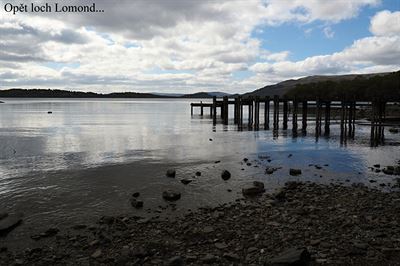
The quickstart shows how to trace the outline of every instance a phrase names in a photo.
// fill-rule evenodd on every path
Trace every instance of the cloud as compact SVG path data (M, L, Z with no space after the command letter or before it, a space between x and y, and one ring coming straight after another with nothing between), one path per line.
M378 0L338 1L294 0L239 0L221 1L209 0L193 1L171 0L162 1L158 0L116 1L100 0L96 2L98 8L105 9L105 14L51 14L47 15L25 14L0 16L0 82L2 88L20 86L70 88L82 90L109 91L164 91L191 92L205 90L225 89L232 92L244 91L262 86L269 82L278 82L284 79L316 74L332 74L371 69L388 69L398 66L394 59L399 58L399 35L394 25L390 31L388 25L397 19L398 12L381 12L372 18L370 30L375 35L355 41L348 47L334 54L312 56L300 61L289 61L290 51L268 51L263 48L262 41L253 35L254 31L262 31L263 27L277 27L284 23L309 24L317 21L323 24L326 37L333 37L332 24L355 17L363 7L379 5ZM234 75L238 72L246 72L246 77L240 80ZM71 0L63 3L74 4L83 1Z
M323 30L324 34L326 37L327 38L332 39L334 37L335 33L332 29L332 28L328 26L327 28L326 26Z
M400 11L395 12L391 12L387 10L379 12L371 19L370 31L375 35L380 36L390 36L395 35L399 36L400 34Z

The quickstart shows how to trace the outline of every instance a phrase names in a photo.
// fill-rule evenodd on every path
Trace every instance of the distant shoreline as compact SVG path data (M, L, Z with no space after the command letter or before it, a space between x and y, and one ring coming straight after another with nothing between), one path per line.
M223 96L231 96L225 93L219 92L201 92L190 94L175 95L152 93L123 92L103 94L99 93L89 92L72 91L62 90L54 89L56 90L46 89L10 89L6 90L0 90L0 98L169 98L173 99L188 98L211 98L214 96L220 97Z

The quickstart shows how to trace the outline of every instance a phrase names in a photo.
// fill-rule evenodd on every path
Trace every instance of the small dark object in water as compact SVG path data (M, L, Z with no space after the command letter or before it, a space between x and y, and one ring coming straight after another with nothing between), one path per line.
M390 127L389 132L395 134L399 133L399 129L395 128L391 128Z
M131 202L132 207L136 208L137 209L142 208L144 204L143 201L138 200L135 198L131 198L130 202Z
M9 214L0 220L0 234L6 234L17 226L22 222L22 214L18 213L16 214Z
M289 158L293 156L292 154L289 154L288 157Z
M182 179L181 182L182 184L186 185L192 182L192 180L188 179Z
M293 248L291 249L285 250L285 251L270 260L269 263L273 265L309 265L311 258L311 256L307 249L303 249Z
M248 161L248 158L244 158L243 161L246 162Z
M229 171L225 170L221 173L221 176L224 181L225 180L229 180L231 177L231 175Z
M175 192L171 190L167 190L162 193L162 196L165 200L170 201L175 201L180 199L181 198L181 194L177 192Z
M209 141L213 141L214 140L210 138Z
M290 175L295 176L303 174L301 173L303 172L299 169L290 169L290 172L289 170Z
M376 164L372 166L376 167L374 168L380 168L380 164Z
M201 172L199 171L198 171L194 174L197 176L201 176Z
M49 114L50 114L54 113L51 111L46 112Z
M176 170L174 169L168 169L166 173L166 176L169 177L174 178L176 174Z
M140 193L138 192L134 192L132 195L132 197L136 198L140 196Z
M222 161L218 160L214 162L216 164L221 162Z
M249 166L253 165L249 162L245 165Z

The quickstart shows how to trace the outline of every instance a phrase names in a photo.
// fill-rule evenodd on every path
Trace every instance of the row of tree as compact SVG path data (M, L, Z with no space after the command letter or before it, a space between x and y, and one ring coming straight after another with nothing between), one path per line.
M383 75L378 75L367 78L357 77L351 80L331 81L327 81L304 84L300 84L286 93L285 96L292 98L314 100L319 97L322 100L340 100L345 99L363 101L371 101L375 99L381 99L387 101L400 101L400 71L395 72Z

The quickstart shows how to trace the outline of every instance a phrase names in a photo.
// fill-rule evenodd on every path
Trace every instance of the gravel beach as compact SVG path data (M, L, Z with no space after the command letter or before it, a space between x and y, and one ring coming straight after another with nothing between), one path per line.
M332 265L400 265L400 192L384 192L366 187L362 184L342 185L323 185L312 183L287 182L282 189L272 194L260 194L255 197L244 197L231 204L226 204L213 208L204 208L174 219L127 217L103 217L94 225L72 225L69 230L63 231L53 228L37 236L37 247L16 251L9 251L5 243L0 244L0 265L195 265Z

